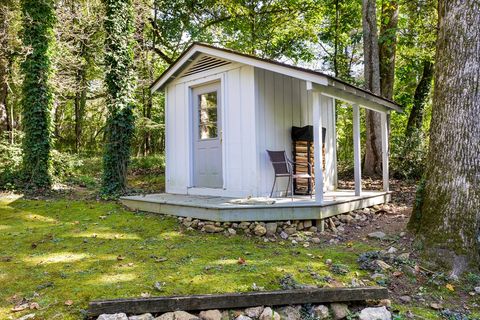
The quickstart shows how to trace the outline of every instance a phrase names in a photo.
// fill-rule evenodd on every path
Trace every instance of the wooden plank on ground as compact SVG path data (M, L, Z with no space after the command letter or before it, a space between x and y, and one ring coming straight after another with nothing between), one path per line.
M264 305L269 306L302 304L311 303L323 303L342 302L384 299L388 297L388 289L381 287L358 287L354 288L317 288L293 290L236 293L180 296L158 297L107 300L95 301L90 302L88 310L89 316L96 316L106 313L108 314L122 312L129 314L158 313L180 310L193 311L215 309L220 309L241 308Z

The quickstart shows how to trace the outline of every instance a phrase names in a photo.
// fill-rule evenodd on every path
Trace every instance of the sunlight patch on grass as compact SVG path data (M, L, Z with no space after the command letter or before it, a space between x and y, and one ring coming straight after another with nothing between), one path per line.
M222 259L215 261L214 264L221 265L234 265L238 264L238 260L234 259Z
M58 223L58 220L48 217L43 216L38 214L31 214L33 213L22 215L25 220L37 222L37 221L49 223Z
M6 315L11 313L11 308L9 307L0 307L0 316L2 315ZM10 319L14 319L12 318L7 318ZM4 319L3 317L2 319ZM5 319L7 319L6 317Z
M133 273L120 273L118 274L109 274L103 275L93 280L88 281L87 283L92 284L100 284L98 283L105 284L113 284L119 282L126 282L135 280L137 277L137 275Z
M0 194L0 205L8 205L24 197L20 194L7 194L9 195Z
M117 260L118 255L110 254L104 254L98 255L98 254L94 256L95 260L106 260L104 261L113 260Z
M0 225L0 230L6 230L11 228L11 226L7 225Z
M168 240L172 239L173 238L178 238L183 236L184 235L180 233L175 231L172 231L168 232L163 232L159 234L162 237Z
M28 257L23 260L28 263L39 264L65 263L79 261L90 257L90 255L84 253L78 254L80 253L66 252L61 252L57 253L53 253L44 255Z
M295 274L297 271L297 267L290 265L291 266L283 265L285 266L274 267L273 270L280 273L286 273Z
M84 232L76 234L71 234L72 237L75 237L90 238L90 237L103 239L110 240L123 240L121 239L128 240L141 240L141 239L138 235L132 234L119 233L103 232Z

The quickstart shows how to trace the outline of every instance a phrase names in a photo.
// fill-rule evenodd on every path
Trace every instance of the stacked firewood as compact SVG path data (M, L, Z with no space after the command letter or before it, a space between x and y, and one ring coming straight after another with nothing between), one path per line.
M307 141L303 141L299 140L293 142L293 160L296 164L294 170L294 174L310 174L312 177L312 179L304 178L299 178L294 181L294 186L295 194L310 194L310 192L314 190L314 149L313 142ZM325 169L325 145L322 149L323 157L323 169ZM310 168L307 163L310 163Z

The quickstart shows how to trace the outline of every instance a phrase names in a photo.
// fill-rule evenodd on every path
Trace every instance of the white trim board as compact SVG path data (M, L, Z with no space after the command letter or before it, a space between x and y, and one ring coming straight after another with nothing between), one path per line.
M404 111L399 105L392 101L380 97L367 91L344 82L322 73L281 63L244 54L230 50L218 48L199 43L194 43L184 52L182 56L161 75L151 86L151 93L163 89L166 84L173 79L177 79L182 76L183 71L188 64L198 61L199 56L203 56L208 55L212 57L226 61L239 63L290 76L299 79L307 81L307 84L317 84L328 89L321 92L324 94L331 94L333 97L348 100L354 97L360 98L363 102L367 101L370 103L360 103L357 101L351 101L375 110L383 112L391 109L400 112ZM214 72L215 68L208 70L203 73Z

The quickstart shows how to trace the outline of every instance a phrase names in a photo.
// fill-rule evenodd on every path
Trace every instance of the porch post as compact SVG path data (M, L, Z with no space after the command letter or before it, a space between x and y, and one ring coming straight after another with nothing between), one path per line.
M382 147L382 163L383 185L383 190L389 192L389 154L388 129L387 112L381 112L381 125Z
M323 161L322 146L322 129L321 108L322 98L319 92L312 91L313 122L314 132L314 163L315 185L315 202L319 204L323 204L323 172L322 165Z
M358 105L354 104L353 106L353 143L354 149L353 147L354 159L354 169L355 191L355 196L360 196L362 191L361 172L361 152L360 129L360 109Z

